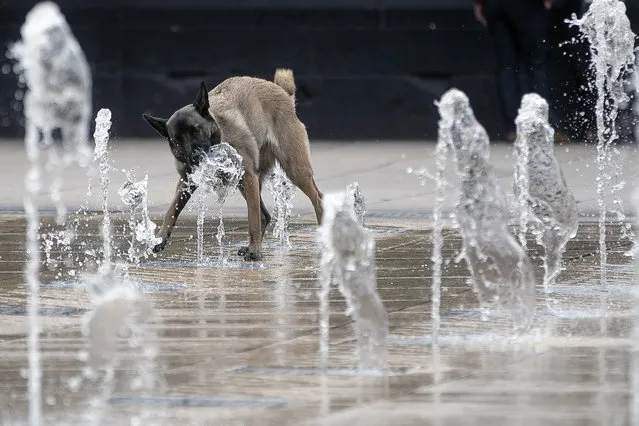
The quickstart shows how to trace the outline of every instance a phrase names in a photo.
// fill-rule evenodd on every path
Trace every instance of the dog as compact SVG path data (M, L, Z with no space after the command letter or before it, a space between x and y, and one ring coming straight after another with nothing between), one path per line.
M174 198L165 216L158 235L162 241L152 249L156 253L164 249L179 215L197 188L189 178L202 157L214 145L225 142L232 146L243 159L244 175L238 187L247 204L249 230L249 244L237 252L248 261L258 261L262 259L262 241L271 217L261 197L262 184L277 160L289 178L310 200L314 209L318 225L322 222L322 193L316 185L310 159L310 148L306 128L297 116L295 106L296 86L292 70L287 69L277 69L273 81L245 76L228 78L208 93L203 81L193 103L177 110L168 120L143 113L143 117L169 144L179 176Z

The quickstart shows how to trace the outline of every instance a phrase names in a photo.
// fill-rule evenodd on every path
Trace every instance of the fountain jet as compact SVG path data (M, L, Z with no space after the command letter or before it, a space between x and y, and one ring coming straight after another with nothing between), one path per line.
M607 289L607 272L606 223L607 209L605 203L606 188L610 187L614 200L616 216L629 238L632 234L629 224L624 224L625 218L619 193L625 185L624 181L612 182L613 177L618 178L622 176L621 161L615 163L614 173L611 173L613 148L618 139L616 124L620 105L629 100L625 90L628 78L635 62L635 35L632 31L631 25L626 13L626 5L620 0L594 0L587 11L581 19L573 18L567 21L570 25L576 25L589 42L592 55L592 62L595 72L595 85L598 95L595 109L598 141L597 146L597 189L599 213L600 279L603 288Z
M85 167L89 160L91 151L88 144L89 123L91 112L91 95L92 83L90 70L83 52L57 5L51 2L43 2L35 5L29 12L20 30L21 40L12 46L9 53L17 62L16 70L28 89L24 97L25 129L25 143L28 159L31 164L25 180L26 194L24 204L27 217L27 256L25 276L29 291L28 300L29 328L28 351L29 367L28 384L29 406L29 423L34 426L42 424L42 374L39 345L39 286L40 256L38 244L39 223L40 219L37 198L43 184L40 151L46 151L48 156L45 170L53 172L52 187L52 197L57 207L59 223L64 223L66 210L60 196L61 180L60 174L62 169L73 162ZM56 145L53 135L55 130L60 130L61 143Z
M361 226L354 210L352 201L346 193L326 194L323 200L324 215L319 238L323 246L321 263L323 276L320 300L327 299L321 305L320 320L321 335L320 349L326 352L320 353L321 367L326 370L328 357L328 305L327 301L331 280L337 283L339 289L348 304L346 314L353 318L356 331L358 370L366 370L383 371L387 369L387 347L388 321L386 312L376 287L375 246L374 240L368 231Z
M472 276L471 281L483 308L490 309L501 307L510 310L516 330L524 331L530 328L535 312L535 279L533 267L527 255L508 230L507 205L505 195L499 186L494 169L489 160L489 139L484 129L475 118L467 96L457 89L452 89L443 95L438 105L441 118L439 125L440 143L445 144L452 149L461 183L460 195L456 205L456 216L460 226L463 239L463 249L459 257L466 260Z
M562 256L569 240L575 237L578 229L578 212L575 197L568 187L562 170L554 155L554 131L548 122L548 103L537 94L527 94L523 99L516 122L517 130L517 138L515 144L515 153L516 161L514 177L514 192L518 203L520 218L519 240L522 247L526 248L526 234L529 224L538 243L544 247L544 288L547 295L556 277L560 272Z
M199 202L198 227L198 262L203 261L203 225L205 212L204 197L214 192L217 196L217 202L219 206L219 223L216 238L218 242L220 261L224 261L224 256L222 244L222 239L224 235L224 230L222 210L223 205L228 195L237 188L244 174L242 158L233 147L226 143L222 143L212 146L209 152L203 155L198 166L189 177L194 184L202 191Z
M286 247L290 247L290 229L291 213L293 205L293 201L295 194L295 187L288 178L278 162L277 161L271 173L266 181L266 185L274 200L275 206L275 225L273 231L273 236L279 239L280 243Z

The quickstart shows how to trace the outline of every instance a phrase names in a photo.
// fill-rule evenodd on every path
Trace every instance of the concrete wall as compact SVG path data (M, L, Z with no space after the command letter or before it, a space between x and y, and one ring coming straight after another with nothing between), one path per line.
M359 139L416 139L436 137L437 114L433 103L448 87L456 86L469 94L478 117L494 137L502 129L492 74L493 57L486 31L474 21L469 0L85 0L59 0L61 7L86 53L94 73L94 108L110 107L114 114L114 134L122 136L154 136L140 116L145 111L167 117L176 108L191 101L201 79L212 87L230 75L250 75L271 78L275 67L290 67L295 70L298 86L298 111L312 138ZM19 105L13 99L17 80L12 74L3 74L0 83L0 136L17 136L21 134ZM5 0L0 10L0 39L8 41L19 38L18 30L32 1Z

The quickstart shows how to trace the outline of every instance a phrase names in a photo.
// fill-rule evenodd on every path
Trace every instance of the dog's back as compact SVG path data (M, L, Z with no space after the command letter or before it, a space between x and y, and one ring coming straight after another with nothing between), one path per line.
M278 113L289 114L294 106L294 99L296 88L293 73L290 69L277 69L273 82L259 78L243 76L239 77L232 77L225 80L209 92L209 100L214 117L218 114L225 115L231 110L237 109L239 113L252 112L260 108L264 114L271 116Z
M281 164L288 163L286 156L309 156L308 138L304 126L297 117L294 104L296 88L292 70L278 69L275 74L274 81L251 77L232 77L225 80L209 92L210 111L218 124L222 135L222 140L230 144L243 156L251 158L261 173L267 172L273 164L273 157L279 160Z

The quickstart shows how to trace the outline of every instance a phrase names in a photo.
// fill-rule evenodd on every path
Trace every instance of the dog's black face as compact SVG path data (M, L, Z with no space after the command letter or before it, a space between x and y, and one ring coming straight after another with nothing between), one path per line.
M202 156L206 154L213 145L220 143L220 131L215 121L209 112L208 92L203 81L194 102L177 110L168 120L144 114L144 119L163 137L169 141L170 149L176 160L186 165L189 170L198 165Z

